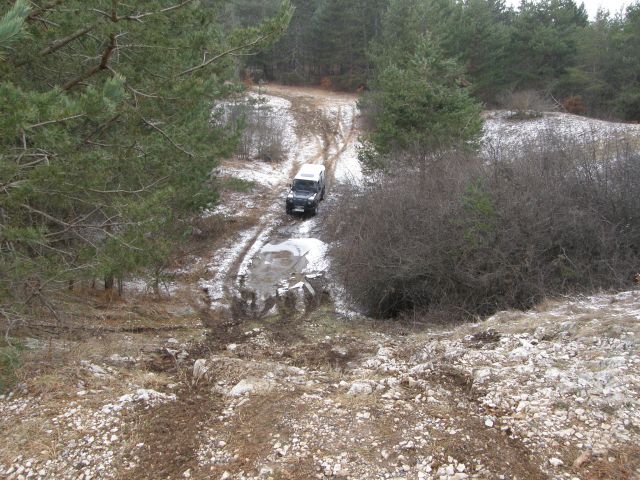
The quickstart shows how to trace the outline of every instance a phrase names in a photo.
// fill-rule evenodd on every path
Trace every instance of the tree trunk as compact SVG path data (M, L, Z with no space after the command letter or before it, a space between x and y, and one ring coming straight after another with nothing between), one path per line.
M106 274L104 280L104 285L105 291L109 291L113 290L115 281L114 275L110 273L111 274Z

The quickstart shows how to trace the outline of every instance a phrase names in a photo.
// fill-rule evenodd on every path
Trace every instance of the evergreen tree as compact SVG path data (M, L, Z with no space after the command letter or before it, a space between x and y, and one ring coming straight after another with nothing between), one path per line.
M457 60L464 66L471 81L473 93L481 99L490 103L494 101L497 95L507 88L511 79L508 73L508 53L510 45L511 25L514 13L505 6L504 0L466 0L462 2L454 2L450 0L427 0L425 20L431 33L438 41L446 55Z
M146 267L160 265L182 232L178 220L215 200L217 193L208 186L209 174L219 158L233 151L235 134L215 126L210 114L214 102L235 90L224 82L233 77L232 53L253 53L278 40L293 13L289 1L284 1L277 16L257 26L225 32L221 26L219 5L195 0L121 2L108 0L70 0L22 11L27 35L9 49L2 43L7 60L0 65L0 273L0 304L25 305L44 299L43 292L79 278L104 277L106 287L113 286L113 279ZM2 18L0 32L15 11L25 3L21 1Z
M366 82L370 71L370 65L366 53L369 43L380 34L380 18L389 0L294 0L295 12L289 29L280 41L270 50L247 60L246 65L249 70L270 80L276 80L286 83L308 83L317 84L325 77L329 78L335 87L350 90ZM261 4L258 0L242 0L246 5L246 15L251 15L250 4Z
M469 96L463 76L463 70L454 59L447 58L431 36L423 30L424 4L418 0L412 1L394 0L383 20L383 29L380 40L372 47L372 57L375 69L370 92L361 102L361 106L374 128L368 139L375 150L369 160L379 160L381 156L398 150L415 148L420 151L425 151L468 146L478 139L482 129L481 106Z
M514 18L509 41L509 55L508 70L504 73L511 76L514 89L535 88L544 89L556 79L562 76L570 67L575 66L577 58L577 41L580 30L587 26L588 18L584 5L577 6L574 0L544 0L538 1L522 0L518 14Z

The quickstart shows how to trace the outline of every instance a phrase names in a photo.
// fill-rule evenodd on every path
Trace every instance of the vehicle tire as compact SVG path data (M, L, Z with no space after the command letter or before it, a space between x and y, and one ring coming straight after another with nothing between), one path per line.
M286 206L286 213L288 214L292 214L292 208L288 206Z
M321 201L324 200L325 194L325 189L324 186L321 192L320 199Z
M311 211L311 215L314 216L317 214L318 209L318 205L316 205L318 204L314 205Z

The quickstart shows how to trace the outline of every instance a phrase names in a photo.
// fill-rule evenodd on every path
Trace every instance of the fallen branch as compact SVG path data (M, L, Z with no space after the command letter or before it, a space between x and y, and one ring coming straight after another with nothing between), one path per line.
M185 330L201 330L203 327L196 325L180 325L154 326L111 327L102 326L78 325L59 325L47 323L30 323L24 322L27 328L36 328L55 333L62 331L66 332L81 331L97 333L135 333L158 332L176 331Z

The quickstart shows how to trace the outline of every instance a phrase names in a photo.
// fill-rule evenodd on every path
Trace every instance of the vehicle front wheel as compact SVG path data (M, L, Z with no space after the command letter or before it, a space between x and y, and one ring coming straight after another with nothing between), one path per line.
M292 214L292 208L288 206L286 206L286 213L288 214Z

